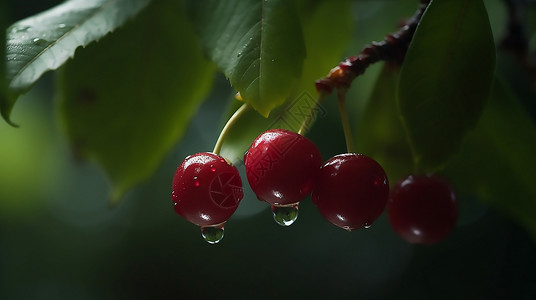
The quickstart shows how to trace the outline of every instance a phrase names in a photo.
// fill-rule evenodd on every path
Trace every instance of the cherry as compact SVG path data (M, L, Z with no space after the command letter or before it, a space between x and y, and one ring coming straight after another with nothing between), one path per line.
M204 227L210 226L215 227L222 227L222 223L229 219L237 208L243 196L242 184L239 173L236 167L231 165L222 157L213 153L203 152L188 156L180 165L176 171L173 180L171 197L174 204L175 212L190 222L199 226ZM213 231L202 227L203 235ZM218 236L218 234L214 233L209 236Z
M349 231L363 227L368 228L382 213L388 200L389 194L389 186L387 177L382 167L373 159L364 155L352 153L347 153L334 156L325 162L321 167L318 182L312 193L312 200L324 218L333 224Z
M288 226L296 219L297 203L311 193L322 162L321 154L314 143L300 134L285 129L272 129L263 133L256 138L244 156L244 160L248 182L259 200L264 201L272 205L276 222L281 225Z
M455 225L458 215L458 206L455 192L447 180L436 175L426 176L415 176L411 175L406 178L398 182L394 187L387 205L387 210L388 218L392 227L397 234L410 243L431 244L437 243L446 237L451 231Z

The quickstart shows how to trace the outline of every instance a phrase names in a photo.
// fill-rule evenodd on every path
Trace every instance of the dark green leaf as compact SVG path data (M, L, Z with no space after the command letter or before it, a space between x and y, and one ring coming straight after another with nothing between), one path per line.
M6 51L6 37L7 15L7 5L4 1L0 1L0 42L1 40L0 49L0 109L0 113L11 125L15 125L10 122L8 118L10 109L6 106L10 101L8 93L6 75L6 60L4 59Z
M426 171L430 172L442 167L459 148L461 141L468 130L474 127L489 95L495 64L495 48L486 10L481 0L452 0L450 1L432 1L423 16L407 53L400 76L398 98L400 111L414 154L415 163Z
M399 70L398 66L391 66L385 63L377 79L367 104L358 120L357 140L359 152L370 156L379 162L385 170L388 176L390 183L393 184L399 179L409 174L413 169L412 156L398 113L396 106L396 96L397 84L399 77Z
M536 238L536 195L534 166L536 166L536 125L526 112L500 81L496 80L491 99L488 104L475 131L468 135L459 155L455 157L445 170L445 172L462 195L477 195L479 199L501 210L516 219L527 227Z
M68 59L74 55L76 48L87 45L92 42L101 38L124 23L128 19L136 14L150 2L150 0L70 0L51 9L39 14L17 22L8 29L6 54L7 62L7 82L10 96L3 93L0 104L0 108L5 119L9 120L9 115L18 95L27 91L40 77L45 71L57 69Z
M303 35L294 1L284 0L234 0L222 1L216 0L206 1L190 0L189 2L191 18L198 32L204 49L229 79L232 86L241 93L242 98L264 116L268 116L272 109L282 104L291 93L301 73L303 60L305 56Z
M318 118L326 113L323 107L316 107L317 94L314 84L315 80L326 75L333 66L337 65L350 38L351 28L350 1L317 1L313 4L303 0L298 6L299 17L303 31L308 57L304 60L302 76L293 92L287 99L286 103L273 111L268 118L264 118L251 109L236 123L227 136L224 142L221 154L235 162L241 160L255 137L264 131L271 128L283 128L298 131L308 115L313 114Z
M183 134L189 121L200 103L210 89L215 68L204 59L180 4L175 1L154 1L138 18L99 42L77 52L77 59L70 61L61 72L61 95L60 110L70 142L78 153L99 163L110 177L114 187L113 200L118 200L126 190L151 175L166 154Z

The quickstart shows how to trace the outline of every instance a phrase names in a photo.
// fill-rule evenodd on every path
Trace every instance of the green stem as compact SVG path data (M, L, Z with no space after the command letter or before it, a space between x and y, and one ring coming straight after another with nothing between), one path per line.
M307 117L302 124L297 133L301 135L304 135L309 128L315 116L315 109L312 109L308 116ZM329 95L329 93L324 92L320 92L317 99L315 103L315 108L319 106Z
M245 103L244 104L240 106L230 118L225 125L220 134L214 148L213 153L218 154L220 153L223 143L223 141L226 135L229 131L230 129L236 122L240 117L242 115L250 108L250 104Z
M345 101L346 89L343 90L339 89L338 94L338 99L339 109L342 125L344 132L346 143L348 153L355 153L351 128L348 117L346 109Z

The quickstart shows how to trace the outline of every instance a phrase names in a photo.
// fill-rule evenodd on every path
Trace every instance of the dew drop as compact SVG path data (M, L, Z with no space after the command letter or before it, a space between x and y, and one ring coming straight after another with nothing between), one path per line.
M272 206L273 216L274 219L276 223L282 226L286 227L292 225L296 220L298 216L298 204L292 204L294 205L278 206Z
M364 221L362 225L363 227L363 228L367 229L371 227L371 223L367 222L369 221Z
M42 46L46 45L48 42L49 41L39 38L34 38L32 41L35 45Z
M385 185L386 183L385 179L377 178L376 178L373 183L375 187L376 186Z
M210 244L215 244L219 242L223 239L224 235L224 229L223 225L219 226L213 226L201 227L201 231L203 239Z
M211 167L211 172L216 172L216 168L215 167Z
M66 27L66 25L67 24L61 23L57 25L57 29L58 28L62 29Z

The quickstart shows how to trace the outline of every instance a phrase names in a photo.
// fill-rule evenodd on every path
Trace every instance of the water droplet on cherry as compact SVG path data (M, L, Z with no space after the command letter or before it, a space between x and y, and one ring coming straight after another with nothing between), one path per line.
M363 227L363 228L367 229L371 227L372 224L367 221L364 221L362 225Z
M298 204L291 204L293 205L277 206L273 205L272 208L273 213L273 217L276 223L282 226L286 227L292 225L296 220L298 216Z
M224 228L223 224L218 226L213 226L201 227L201 231L203 239L208 243L211 244L215 244L219 242L223 239L224 235Z

